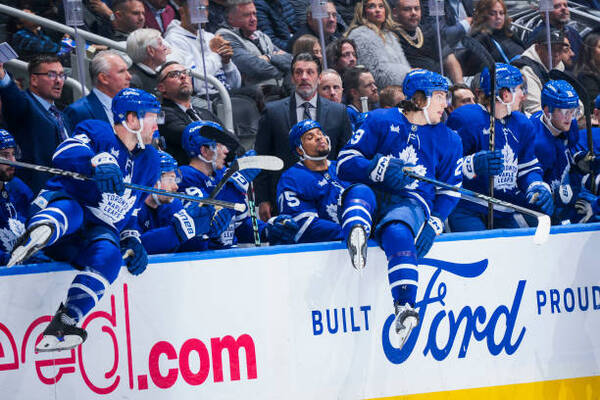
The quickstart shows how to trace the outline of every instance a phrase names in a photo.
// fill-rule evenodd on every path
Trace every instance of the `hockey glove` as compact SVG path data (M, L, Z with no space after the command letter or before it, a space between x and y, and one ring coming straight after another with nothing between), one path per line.
M551 192L546 183L536 181L531 184L527 190L526 195L527 201L531 204L538 206L541 211L546 214L552 215L554 209L554 205Z
M210 228L211 218L214 212L214 208L211 206L202 206L196 203L191 203L173 215L171 222L173 225L181 244L182 243L194 237L206 234Z
M121 235L121 253L129 271L133 275L138 275L145 271L148 262L147 253L139 237L139 233L135 231L124 231Z
M592 217L600 213L600 206L598 197L594 195L590 192L584 189L579 193L577 200L575 204L576 213L583 216L579 223L585 223L589 221Z
M574 155L574 159L576 166L585 174L591 173L596 174L600 173L600 158L596 156L590 158L587 153L580 152Z
M228 228L234 215L234 211L229 209L221 208L215 210L211 218L210 225L208 233L209 237L213 238L217 238Z
M257 177L261 171L260 169L246 169L239 171L235 172L231 177L229 181L230 182L243 193L246 193L248 190L249 183L253 181ZM255 150L250 150L245 153L243 157L256 156L257 154Z
M280 216L273 217L269 220L265 230L268 242L272 245L279 244L287 244L294 243L294 239L299 229L299 227L290 215L281 214Z
M380 182L385 190L391 193L397 193L403 189L406 186L413 182L413 178L408 177L403 171L403 168L408 167L414 167L414 164L405 163L400 159L388 156L382 156L381 154L377 154L371 161L369 166L370 174L370 179L374 182Z
M99 191L103 193L114 193L120 196L123 195L125 188L122 173L117 161L111 154L103 152L98 154L91 159L92 169L92 177L96 183Z
M473 179L477 176L488 176L500 174L504 169L503 156L501 150L489 151L485 150L465 157L463 165L463 175L469 179Z
M430 250L437 235L441 234L443 230L443 222L437 217L431 216L427 222L424 226L416 241L415 245L417 252L417 257L420 258L424 257Z

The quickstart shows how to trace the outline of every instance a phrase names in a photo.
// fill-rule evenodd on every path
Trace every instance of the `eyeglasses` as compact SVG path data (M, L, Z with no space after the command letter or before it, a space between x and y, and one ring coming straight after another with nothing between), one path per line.
M37 72L32 74L35 75L44 75L48 77L49 79L53 80L57 79L65 81L64 80L66 79L66 75L64 72L60 73L58 73L54 71L50 71L45 73L41 73Z
M160 81L161 82L168 78L170 79L173 78L179 78L182 76L192 77L191 69L186 69L184 70L177 70L168 72Z

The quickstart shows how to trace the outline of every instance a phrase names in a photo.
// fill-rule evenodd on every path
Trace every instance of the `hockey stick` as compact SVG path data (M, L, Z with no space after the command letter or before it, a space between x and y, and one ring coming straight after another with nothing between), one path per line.
M588 92L574 77L562 71L556 70L555 69L550 71L549 76L551 80L563 80L569 83L575 90L583 103L587 137L588 151L586 158L591 161L595 156L593 147L593 139L591 117L593 111L592 108L592 103ZM590 172L592 193L596 194L596 180L594 174Z
M537 218L538 224L533 239L535 244L542 244L547 241L550 232L551 222L550 217L546 214L513 204L494 197L489 196L460 187L456 187L447 183L420 175L413 172L409 168L404 168L403 171L406 175L419 180L430 183L438 187L459 193L464 196L467 200L474 201L474 199L484 200L490 204L495 204L513 209L520 213L530 215Z
M468 36L463 39L463 43L465 47L478 56L488 68L490 72L491 95L490 108L489 142L489 151L495 151L495 123L496 81L496 68L495 61L493 58L480 42ZM488 229L493 229L493 204L488 202ZM492 175L488 179L489 193L489 197L494 197L494 176Z
M237 171L249 169L259 169L273 171L278 171L282 169L284 164L280 158L273 156L249 156L236 159L225 173L211 194L209 198L214 199L222 189L231 176Z
M194 202L220 207L233 209L237 211L242 212L246 210L246 205L242 203L235 203L212 199L196 197L177 192L171 192L151 187L144 186L125 182L124 184L127 188L143 192L152 193ZM34 170L55 175L68 177L79 180L86 181L93 181L93 178L77 172L39 165L16 161L11 161L0 157L0 164L8 165L18 167Z

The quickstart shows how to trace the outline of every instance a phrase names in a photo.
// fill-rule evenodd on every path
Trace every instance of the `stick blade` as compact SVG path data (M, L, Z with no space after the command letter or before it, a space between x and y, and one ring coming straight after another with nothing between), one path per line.
M536 245L540 245L544 243L548 240L550 233L551 221L549 216L545 214L538 216L538 224L534 236L533 240Z
M259 169L273 171L278 171L282 169L284 165L283 161L279 158L274 156L267 156L261 155L259 156L251 156L239 158L237 159L237 163L239 167L239 170L252 169Z
M246 205L242 203L234 203L234 207L233 209L238 212L245 212L246 210Z

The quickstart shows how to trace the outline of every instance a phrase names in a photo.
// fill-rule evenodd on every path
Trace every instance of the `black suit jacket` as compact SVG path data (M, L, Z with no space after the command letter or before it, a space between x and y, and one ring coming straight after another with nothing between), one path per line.
M53 153L60 142L60 128L54 116L48 111L43 106L29 91L21 91L12 80L8 86L0 89L0 99L2 103L2 114L9 132L14 136L17 144L20 148L22 153L21 161L47 166L51 165ZM51 176L35 171L19 169L17 174L36 194ZM63 113L63 120L68 131L71 124Z
M258 154L273 155L281 158L284 162L284 171L290 167L299 160L298 156L292 152L289 142L289 132L292 126L297 123L295 95L267 104L260 121L255 145L255 149ZM328 158L332 160L336 159L339 152L349 139L352 133L351 124L345 106L328 100L318 95L317 102L317 120L323 128L324 132L331 140L331 151ZM276 187L280 176L283 171L275 172L269 172L263 171L255 181L255 191L257 202L270 201L274 209L276 208Z
M159 125L159 132L165 139L167 147L166 151L174 157L180 165L185 165L189 163L189 158L183 148L181 141L182 134L186 126L193 121L190 116L179 107L176 103L169 99L164 98L162 104L162 109L165 114L165 119L164 124ZM229 148L232 158L236 153L243 152L238 140L233 135L229 135L224 142ZM194 107L194 110L202 120L216 122L223 125L219 118L209 111L205 109Z
M89 119L100 120L104 121L110 124L108 117L102 104L94 92L91 92L90 94L78 100L69 106L64 110L64 114L68 117L72 131L75 127L75 126L81 122Z

